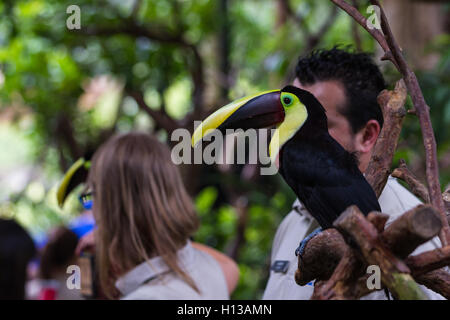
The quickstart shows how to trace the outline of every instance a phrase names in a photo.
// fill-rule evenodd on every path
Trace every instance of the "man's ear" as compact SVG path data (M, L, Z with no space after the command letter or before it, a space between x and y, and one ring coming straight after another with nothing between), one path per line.
M355 147L356 151L362 153L366 153L371 152L376 142L381 130L381 128L377 120L372 119L367 122L365 126L361 129L359 131L356 135L355 143Z

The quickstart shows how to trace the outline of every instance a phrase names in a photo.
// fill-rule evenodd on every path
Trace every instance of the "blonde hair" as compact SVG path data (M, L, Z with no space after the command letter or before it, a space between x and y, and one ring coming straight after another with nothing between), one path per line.
M88 185L92 188L94 200L93 211L98 228L96 232L97 262L101 288L109 299L117 292L113 282L117 277L152 257L160 256L171 270L177 274L197 291L195 283L180 267L177 261L177 251L185 245L188 239L198 227L198 219L191 200L185 189L177 167L172 163L168 147L149 135L142 133L131 133L110 138L96 153L93 158L88 180Z

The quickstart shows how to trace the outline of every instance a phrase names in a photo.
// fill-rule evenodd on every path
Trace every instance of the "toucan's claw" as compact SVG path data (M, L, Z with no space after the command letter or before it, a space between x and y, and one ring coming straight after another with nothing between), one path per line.
M318 228L313 231L313 232L308 235L300 242L299 246L295 251L295 255L298 256L302 257L306 246L309 241L318 234L323 231L321 227Z

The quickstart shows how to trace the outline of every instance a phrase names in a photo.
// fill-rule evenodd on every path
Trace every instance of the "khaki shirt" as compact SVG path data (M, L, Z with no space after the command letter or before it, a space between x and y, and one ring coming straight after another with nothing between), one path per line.
M225 277L219 264L212 256L191 246L190 241L184 248L178 251L178 260L179 266L192 278L200 292L197 292L191 287L181 278L170 270L161 257L155 257L137 266L116 281L115 285L118 288L122 295L121 299L130 300L195 300L199 299L222 300L229 299L229 296Z
M277 230L273 243L271 257L271 266L277 261L287 261L283 264L287 264L286 269L276 272L271 270L268 282L262 299L304 300L310 299L314 289L312 281L303 287L296 284L294 276L298 265L298 259L295 255L295 250L302 239L316 228L319 225L297 198L293 205L293 209L283 220ZM389 177L388 181L382 193L379 198L379 201L382 211L390 216L387 225L408 210L421 204L420 200L398 183L395 178ZM418 247L412 254L416 254L441 247L440 240L436 237L431 240ZM385 291L376 291L362 298L364 299L379 300L386 299ZM444 299L442 296L430 290L423 286L420 286L430 299Z

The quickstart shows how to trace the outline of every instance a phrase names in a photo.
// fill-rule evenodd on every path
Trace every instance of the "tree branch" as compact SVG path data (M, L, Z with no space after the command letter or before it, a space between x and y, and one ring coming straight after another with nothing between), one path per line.
M383 90L379 95L377 100L382 110L384 119L384 124L374 148L372 156L365 174L367 180L374 190L378 198L386 184L388 178L393 157L396 149L402 126L403 119L406 114L406 110L404 106L407 94L405 85L403 80L399 80L396 84L394 91Z
M338 12L337 7L332 7L331 11L329 15L325 20L323 24L316 33L308 35L307 42L308 45L306 51L310 51L311 50L319 43L321 39L332 26L334 22L338 15Z
M398 258L404 258L414 251L417 247L431 239L438 234L442 226L438 211L429 205L420 205L403 214L389 225L380 236L380 238Z
M426 172L428 189L430 197L430 203L439 210L441 219L443 223L443 227L440 234L441 243L445 246L450 242L450 229L446 215L440 187L436 147L436 143L429 114L429 107L427 106L418 82L417 78L407 64L403 56L400 48L395 40L383 9L378 0L369 1L380 8L381 16L381 24L382 32L374 28L372 29L368 27L366 18L354 7L342 0L330 0L345 11L351 16L364 28L371 34L384 50L385 54L384 58L391 61L402 75L411 98L421 126L426 158Z
M443 227L441 230L440 238L443 246L448 245L450 241L450 228L445 214L445 210L440 188L437 156L436 143L429 113L429 108L426 103L424 98L416 76L409 67L405 60L399 47L395 40L383 9L378 0L371 0L371 3L380 7L381 15L381 26L385 36L386 40L394 58L397 63L399 72L402 74L409 92L417 115L421 126L426 158L426 175L429 194L431 204L438 208L441 214L441 219L443 223Z
M356 242L366 262L371 265L378 265L381 271L381 281L397 299L427 299L424 294L414 281L410 275L410 271L406 264L391 253L378 237L377 229L365 219L363 215L356 206L351 206L338 217L333 225L348 235Z
M400 159L399 163L399 167L392 172L392 176L396 178L400 179L406 182L410 188L413 193L420 198L426 203L430 203L430 200L427 188L422 184L408 168L404 159Z
M408 257L405 262L411 270L414 277L416 277L427 273L439 268L446 267L450 265L450 245L445 247L439 248L416 255Z
M149 39L163 43L176 45L191 52L192 63L188 63L191 76L194 85L193 92L193 100L194 110L197 112L201 112L204 107L204 89L205 89L203 60L196 45L189 42L184 38L182 33L174 33L169 31L166 27L158 25L140 25L133 21L127 21L127 23L119 26L109 27L90 27L83 29L77 30L76 33L92 36L108 36L122 34L138 37L145 37Z
M305 285L314 279L321 280L326 280L330 278L346 251L350 250L341 234L335 229L327 229L320 233L307 243L303 256L298 258L298 268L295 274L295 280L298 285Z
M425 280L429 278L425 274L449 264L450 247L441 248L410 257L404 261L398 260L407 256L419 246L438 234L441 224L437 210L429 205L421 205L405 213L391 224L383 231L388 216L381 213L371 212L365 219L356 207L349 207L335 223L343 227L342 231L352 236L352 247L348 246L338 231L329 228L309 241L301 258L299 258L295 279L298 284L303 285L315 279L316 283L313 299L357 299L372 292L367 286L367 280L368 276L364 271L365 266L375 264L387 273L392 273L392 277L385 281L393 281L392 286L400 286L395 290L400 290L402 296L408 293L402 291L407 284L414 294L419 294L405 272L397 272L411 270L412 277L420 279L423 274ZM445 295L445 290L441 291L443 287L450 286L450 281L437 287L434 285L428 288ZM395 282L399 278L405 282L401 285ZM362 256L356 248L355 243L361 251ZM348 273L343 270L344 265Z
M142 93L138 91L128 91L128 94L135 99L140 109L147 113L157 124L159 126L164 129L169 133L178 128L179 124L162 111L155 110L149 107L146 103L144 97Z
M438 293L445 297L448 301L450 298L450 274L446 271L442 269L437 269L425 274L416 277L415 279L417 282Z
M383 34L380 30L374 28L370 29L367 24L367 19L354 7L343 0L331 0L332 2L346 12L357 22L370 34L371 34L380 45L386 54L383 56L382 60L390 60L393 64L397 66L397 64L390 51L390 49Z

